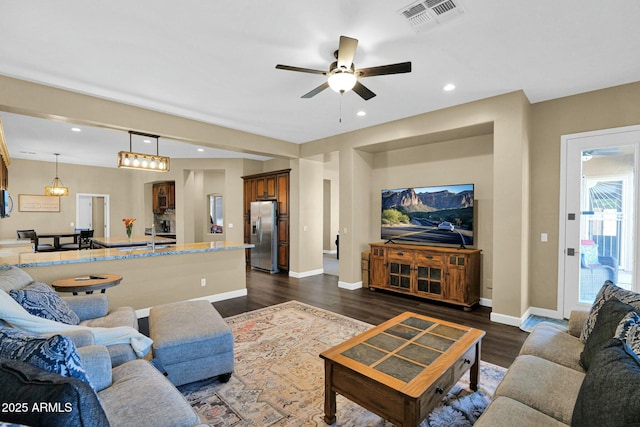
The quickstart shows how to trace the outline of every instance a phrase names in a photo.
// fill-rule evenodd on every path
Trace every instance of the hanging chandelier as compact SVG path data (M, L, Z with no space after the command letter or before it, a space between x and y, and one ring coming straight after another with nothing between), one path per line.
M163 172L169 171L170 160L169 157L159 155L159 136L131 131L129 131L130 139L130 151L120 151L118 154L118 168L123 168ZM137 135L156 139L156 155L132 152L132 135Z
M59 153L53 153L56 157L56 173L54 178L50 186L46 186L44 192L45 196L69 196L69 191L68 187L65 187L61 180L58 176L58 159Z

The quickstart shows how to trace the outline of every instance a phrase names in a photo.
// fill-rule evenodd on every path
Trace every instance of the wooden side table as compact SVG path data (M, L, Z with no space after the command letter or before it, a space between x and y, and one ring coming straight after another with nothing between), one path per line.
M71 292L75 295L78 295L78 292L84 292L91 295L94 291L99 290L104 294L106 289L120 284L122 277L121 275L113 274L97 274L93 275L79 276L57 280L52 283L52 287L57 291L62 292Z

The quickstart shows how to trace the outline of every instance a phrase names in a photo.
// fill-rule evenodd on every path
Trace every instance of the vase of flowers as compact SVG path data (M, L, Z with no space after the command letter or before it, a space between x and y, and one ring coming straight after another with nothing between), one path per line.
M131 241L132 232L132 228L134 223L136 220L135 218L123 218L123 222L125 226L127 236L130 241Z

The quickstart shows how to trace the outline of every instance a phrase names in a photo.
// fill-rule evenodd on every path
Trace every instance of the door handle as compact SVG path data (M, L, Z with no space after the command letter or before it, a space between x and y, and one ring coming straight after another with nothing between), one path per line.
M567 256L575 256L575 255L580 253L574 250L576 249L572 248L567 248Z

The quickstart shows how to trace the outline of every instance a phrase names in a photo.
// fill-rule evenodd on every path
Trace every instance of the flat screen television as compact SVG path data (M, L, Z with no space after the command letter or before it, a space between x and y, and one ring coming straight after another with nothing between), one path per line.
M381 238L387 242L429 244L465 247L474 245L474 184L459 184L453 185L406 188L382 190L381 199Z

